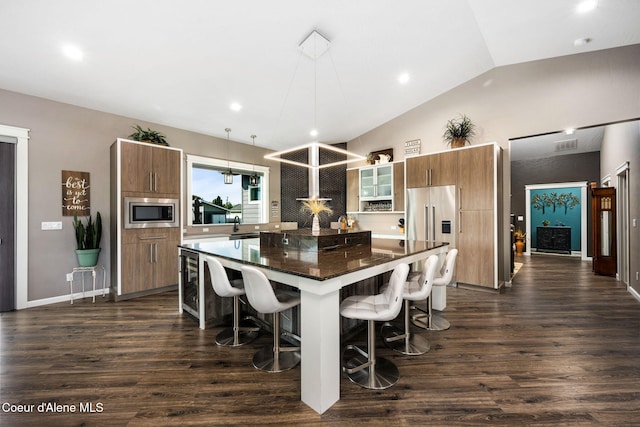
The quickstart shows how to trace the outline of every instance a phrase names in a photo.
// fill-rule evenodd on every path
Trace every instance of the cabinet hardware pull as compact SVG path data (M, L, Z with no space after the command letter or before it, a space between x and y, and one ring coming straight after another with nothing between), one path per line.
M162 240L167 238L167 236L153 236L149 237L139 237L139 240L147 241L150 240Z
M152 172L149 172L149 191L153 191L153 179Z
M156 192L157 192L157 173L154 172L153 175L153 191Z

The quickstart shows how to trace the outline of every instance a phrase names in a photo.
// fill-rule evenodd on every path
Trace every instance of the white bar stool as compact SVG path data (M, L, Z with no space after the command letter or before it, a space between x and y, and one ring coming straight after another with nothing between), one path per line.
M450 328L450 322L439 314L434 313L432 306L432 300L429 296L427 300L427 311L415 306L411 306L413 310L422 312L411 317L414 325L427 330L436 331L446 330ZM434 277L433 286L446 286L452 283L458 249L451 249L448 252L439 273Z
M102 270L103 280L102 291L102 295L104 298L104 291L106 287L106 276L104 267L101 265L97 265L89 267L77 267L73 268L72 272L67 274L67 281L69 282L70 294L70 304L73 304L73 286L74 276L77 272L81 274L82 284L82 291L84 295L84 273L91 272L93 287L92 303L95 303L96 278L97 274L97 270Z
M263 272L253 267L243 266L241 269L247 297L254 309L260 313L267 314L273 314L273 345L266 347L254 354L253 361L254 368L268 372L280 372L291 369L299 364L301 359L300 347L280 347L280 312L300 304L300 297L298 293L284 290L274 290L269 280Z
M221 297L233 297L233 324L231 328L227 328L220 332L216 337L216 344L224 346L240 346L248 343L254 340L257 336L260 328L256 327L246 327L240 326L240 304L239 296L245 295L244 284L241 279L233 281L233 285L229 280L226 271L220 262L216 258L206 255L205 260L209 268L212 286L216 294Z
M388 322L384 323L381 328L381 334L386 345L393 350L406 355L418 355L423 354L429 351L430 347L429 343L425 337L412 333L410 326L410 312L411 301L415 301L422 300L429 297L431 293L438 262L438 255L431 255L424 261L422 271L419 277L413 281L406 281L403 287L404 311L404 331L400 329Z
M343 371L351 381L365 388L374 389L385 389L394 385L399 379L399 372L395 364L385 358L376 358L375 351L375 321L389 321L398 316L402 306L402 291L409 272L409 266L404 263L397 265L390 278L388 287L381 293L376 295L356 295L345 298L340 306L340 312L343 317L368 321L367 353L354 345L347 345L342 355ZM354 357L345 359L345 354L351 350L356 353Z

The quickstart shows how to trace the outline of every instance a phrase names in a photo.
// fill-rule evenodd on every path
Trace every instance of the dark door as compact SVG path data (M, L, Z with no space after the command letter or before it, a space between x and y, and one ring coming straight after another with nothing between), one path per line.
M15 156L16 144L4 142L0 141L0 187L3 193L0 199L0 312L15 310Z
M617 271L617 254L616 231L616 197L615 188L611 187L604 188L592 188L592 200L593 264L593 270L595 274L615 276Z

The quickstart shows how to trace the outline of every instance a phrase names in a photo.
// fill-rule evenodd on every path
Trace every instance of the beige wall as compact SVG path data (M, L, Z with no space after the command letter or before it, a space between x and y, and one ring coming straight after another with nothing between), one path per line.
M513 138L638 118L640 113L640 45L626 47L501 67L489 71L350 141L347 148L360 154L390 147L394 148L394 161L403 158L403 145L406 140L422 139L422 154L446 149L441 136L445 122L459 113L467 114L478 126L478 135L473 143L496 141L504 150L505 209L503 213L506 228L509 223L510 172L509 163L509 139ZM631 217L640 218L640 204L637 199L631 202ZM638 248L638 230L632 228L632 247ZM632 260L632 273L640 269L639 260ZM508 255L509 241L505 232L504 253ZM509 260L504 260L505 278Z
M105 266L110 266L110 240L108 232L111 220L109 202L110 187L109 168L109 147L119 137L126 137L133 132L132 125L137 124L162 132L172 147L181 148L187 153L226 159L227 153L231 160L250 162L270 167L270 199L280 201L280 170L278 162L265 162L263 157L267 150L235 142L229 151L226 139L220 139L125 117L100 112L6 91L0 89L0 124L30 129L29 150L29 217L28 221L29 245L28 289L27 298L29 302L68 295L69 289L64 277L77 265L74 251L75 243L71 217L62 217L60 181L62 169L90 172L92 213L101 211L104 231L99 262ZM42 221L62 221L63 230L41 231ZM281 219L269 217L273 222ZM111 280L107 273L107 283Z

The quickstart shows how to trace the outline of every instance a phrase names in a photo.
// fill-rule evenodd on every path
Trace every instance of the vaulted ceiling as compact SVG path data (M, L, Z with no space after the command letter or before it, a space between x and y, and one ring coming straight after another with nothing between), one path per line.
M599 0L591 12L577 13L579 0L460 0L433 1L417 0L249 0L227 1L197 0L23 0L0 3L3 35L0 39L0 88L224 138L228 126L232 140L251 143L251 135L256 134L255 145L280 149L317 139L329 143L349 140L495 67L522 62L640 43L640 2L635 0ZM328 50L314 59L304 54L298 45L315 29L329 41ZM62 51L71 46L82 59L70 59ZM314 126L320 131L317 137L308 136ZM404 72L408 80L403 84L397 80ZM230 109L235 102L238 112Z

